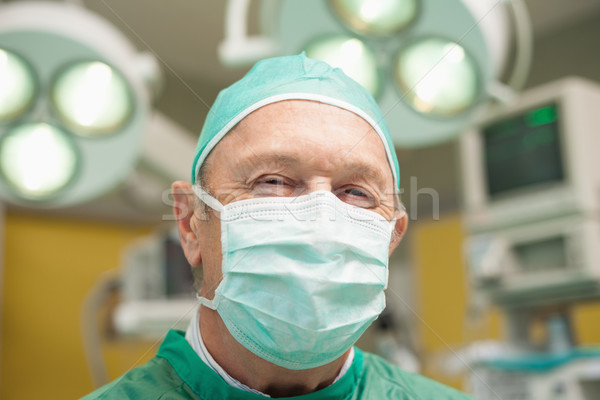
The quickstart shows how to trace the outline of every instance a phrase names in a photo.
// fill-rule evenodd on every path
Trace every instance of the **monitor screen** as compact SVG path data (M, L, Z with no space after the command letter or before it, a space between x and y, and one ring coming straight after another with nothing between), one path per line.
M169 235L164 236L165 262L166 292L167 298L188 298L194 295L193 282L194 280L191 267L185 256L179 240L174 238Z
M491 198L518 189L523 189L534 186L563 181L564 175L559 126L559 111L556 104L549 104L495 122L483 128L484 162L488 187L488 193Z

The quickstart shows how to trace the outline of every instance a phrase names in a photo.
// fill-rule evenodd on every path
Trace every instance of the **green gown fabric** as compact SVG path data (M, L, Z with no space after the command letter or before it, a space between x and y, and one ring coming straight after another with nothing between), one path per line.
M265 397L238 389L229 385L202 361L187 342L183 332L170 330L156 356L147 363L128 372L115 381L84 397L83 400L102 399L133 399L156 400L197 399L208 400L264 400ZM337 382L323 389L306 395L283 398L296 400L357 399L381 400L388 399L419 400L423 399L442 400L473 399L462 393L421 376L408 373L376 356L355 348L355 357L351 367Z

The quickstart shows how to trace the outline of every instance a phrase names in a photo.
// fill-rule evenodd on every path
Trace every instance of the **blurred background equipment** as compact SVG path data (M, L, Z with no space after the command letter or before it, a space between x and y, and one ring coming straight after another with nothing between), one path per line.
M600 87L597 83L577 78L567 78L525 92L510 105L494 107L482 124L460 138L464 191L464 221L469 234L465 247L468 264L467 275L474 292L473 301L485 300L502 308L506 315L508 352L480 359L473 363L472 390L476 398L486 399L500 397L504 399L595 399L600 391L600 347L578 347L569 312L577 303L600 299L600 162L597 151L600 146L600 137L596 132L600 122Z
M100 387L110 381L103 352L103 343L108 338L133 341L160 341L170 329L186 330L198 305L195 297L193 272L183 253L175 228L155 233L139 239L125 250L122 257L122 264L118 271L111 271L103 274L86 297L81 312L81 329L86 359L95 387ZM99 318L103 313L107 318Z
M124 254L122 270L121 302L118 306L114 318L116 333L132 336L147 336L154 339L161 337L169 329L185 330L197 305L193 283L192 268L187 261L181 248L177 231L174 227L166 232L147 237L130 246Z
M225 37L219 48L220 59L227 66L248 65L264 57L305 52L310 57L320 59L340 68L370 91L380 104L398 147L418 147L432 145L455 137L474 120L485 104L498 97L504 99L523 87L529 70L532 54L532 33L528 14L522 0L499 1L487 0L450 0L441 2L433 0L372 0L261 1L259 35L248 35L248 21L250 13L250 2L246 0L229 0L225 23ZM501 83L500 79L508 62L513 35L515 46L507 83ZM306 21L310 21L310 30L306 26Z
M187 164L176 165L183 157L157 157L151 148L165 136L169 137L160 144L162 152L184 149L191 154L192 139L170 122L170 131L163 131L168 121L164 116L152 114L152 101L160 91L162 76L157 61L148 53L139 53L122 33L101 17L80 6L68 3L25 1L0 5L0 198L16 205L38 208L59 208L86 203L126 186L125 182L141 175L146 192L158 184L161 188L153 194L153 203L124 194L121 203L134 202L126 211L150 211L156 213L162 206L161 195L172 179L187 177ZM159 130L152 127L155 122L161 125Z
M374 323L376 334L375 338L376 348L376 353L383 358L406 371L413 373L421 373L421 368L420 362L416 354L409 324L410 318L398 318L398 311L394 312L393 307L387 302L386 308Z

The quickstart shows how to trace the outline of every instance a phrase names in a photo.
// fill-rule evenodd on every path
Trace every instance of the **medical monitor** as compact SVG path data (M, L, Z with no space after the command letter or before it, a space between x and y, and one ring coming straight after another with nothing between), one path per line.
M526 91L510 104L496 107L471 131L462 136L460 141L463 193L463 214L467 236L465 248L469 278L475 289L482 291L497 304L511 307L564 303L600 296L600 149L600 84L577 78L568 78Z
M487 195L493 199L516 190L543 186L563 182L565 177L562 152L559 121L559 109L556 103L542 105L519 113L514 116L491 123L483 127L481 131L483 142L483 151L486 187Z
M462 173L464 214L469 231L485 231L559 216L592 212L600 208L600 84L577 78L569 78L530 90L520 95L514 103L494 107L477 127L462 136L460 142Z

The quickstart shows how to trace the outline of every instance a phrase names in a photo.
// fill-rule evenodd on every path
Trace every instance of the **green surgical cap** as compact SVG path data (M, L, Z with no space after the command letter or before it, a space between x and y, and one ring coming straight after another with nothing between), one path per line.
M199 170L210 152L218 143L235 125L252 112L263 106L280 101L296 99L315 101L336 106L354 113L361 117L372 126L382 140L397 188L399 188L400 178L398 161L388 127L377 103L366 89L343 73L341 69L332 67L327 63L309 58L303 53L299 55L271 58L260 61L240 80L220 92L208 115L199 138L192 170L192 183L195 183Z

